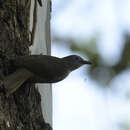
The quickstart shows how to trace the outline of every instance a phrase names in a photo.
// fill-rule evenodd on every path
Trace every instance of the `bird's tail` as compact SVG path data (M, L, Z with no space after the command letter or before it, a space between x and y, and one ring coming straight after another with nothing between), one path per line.
M26 69L17 69L19 70L15 70L17 71L15 72L10 75L6 77L5 77L3 81L6 88L7 89L6 94L7 97L14 92L27 80L34 75L32 74L34 73L32 73Z

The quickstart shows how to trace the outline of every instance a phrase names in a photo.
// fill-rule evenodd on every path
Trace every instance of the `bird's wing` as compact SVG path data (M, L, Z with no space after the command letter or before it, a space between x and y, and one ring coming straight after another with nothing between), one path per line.
M47 74L47 75L58 72L61 70L60 67L63 67L64 70L64 68L65 67L61 66L61 60L59 58L45 55L31 55L29 56L24 56L16 58L14 62L14 65L19 68L25 68L34 73L39 75L43 75Z
M6 96L8 96L14 92L27 80L34 75L29 71L25 69L22 68L22 69L15 70L17 71L15 72L10 75L6 77L5 77L3 81L5 86L7 90Z

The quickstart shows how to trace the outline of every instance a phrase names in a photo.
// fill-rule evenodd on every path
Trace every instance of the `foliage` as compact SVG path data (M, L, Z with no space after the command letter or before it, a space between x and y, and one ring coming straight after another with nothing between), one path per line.
M108 63L104 63L104 60L103 62L102 57L98 49L98 43L97 38L93 38L87 42L85 43L76 40L72 38L63 38L55 37L53 40L57 42L61 42L65 44L68 43L68 44L72 51L77 52L84 55L84 56L88 57L93 64L90 69L89 72L89 76L98 83L102 85L109 85L111 83L112 79L116 76L120 74L124 71L128 69L129 69L130 63L130 39L128 34L125 34L124 37L125 41L124 44L124 48L122 49L121 56L117 64L111 65Z

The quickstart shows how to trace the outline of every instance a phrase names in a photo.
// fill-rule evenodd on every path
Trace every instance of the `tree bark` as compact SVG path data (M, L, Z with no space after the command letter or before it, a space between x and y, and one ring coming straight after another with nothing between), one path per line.
M15 71L16 68L13 67L9 61L11 59L21 55L28 55L30 54L29 49L30 43L31 45L30 36L30 8L31 0L1 0L0 3L0 72L4 74L4 76L6 76L11 73ZM24 83L24 85L13 94L8 97L5 96L5 94L6 90L5 90L1 79L0 84L0 130L52 130L51 126L47 123L45 121L42 115L41 106L41 97L34 84ZM2 76L0 73L0 77L2 80Z

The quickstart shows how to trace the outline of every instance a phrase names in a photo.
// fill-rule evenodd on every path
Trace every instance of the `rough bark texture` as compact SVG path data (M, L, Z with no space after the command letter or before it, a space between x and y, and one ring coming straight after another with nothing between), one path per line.
M19 55L29 55L30 35L29 25L30 23L30 8L31 0L0 0L0 71L6 76L16 70L13 67L9 62L10 59L14 58ZM5 95L5 90L1 79L0 84L0 130L50 130L52 129L49 124L45 123L45 122L42 115L41 106L41 100L40 95L36 88L35 89L34 84L30 84L26 83L12 95L11 95L7 98ZM0 73L0 78L2 77Z

